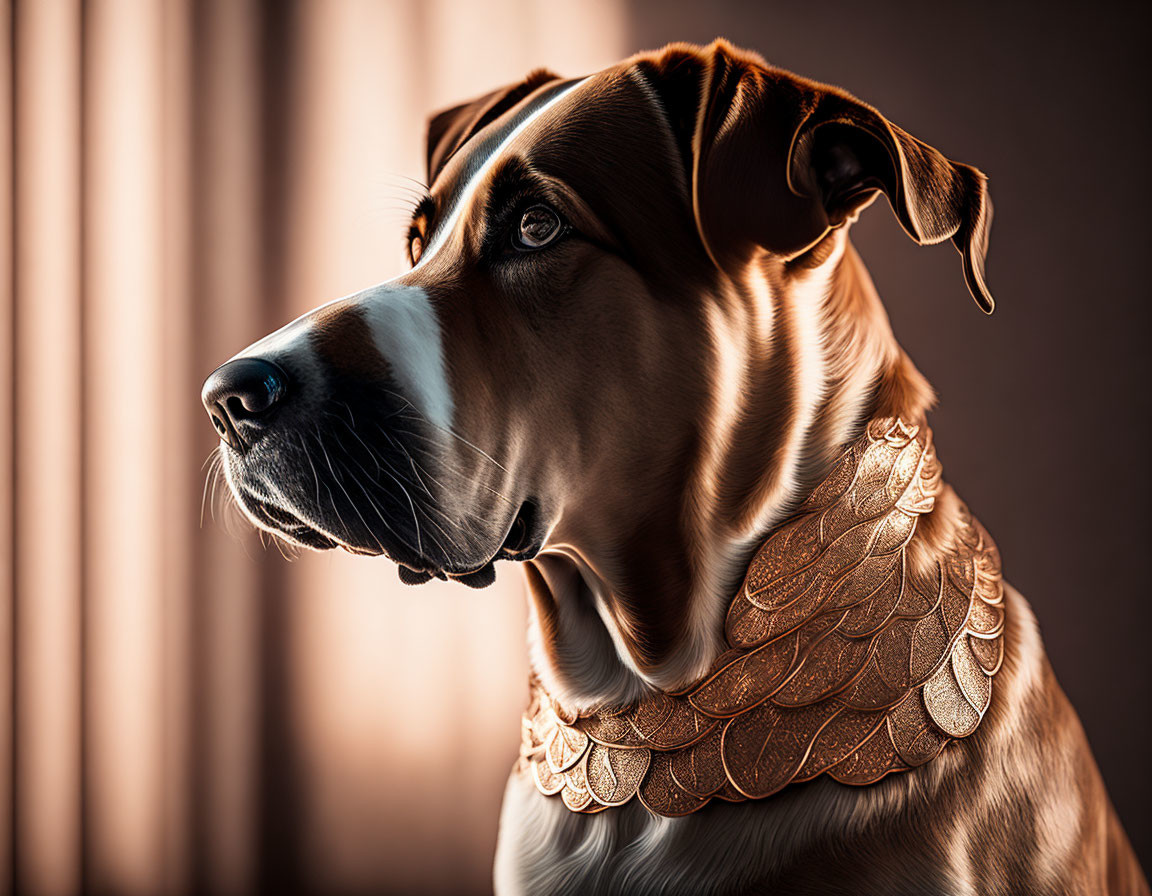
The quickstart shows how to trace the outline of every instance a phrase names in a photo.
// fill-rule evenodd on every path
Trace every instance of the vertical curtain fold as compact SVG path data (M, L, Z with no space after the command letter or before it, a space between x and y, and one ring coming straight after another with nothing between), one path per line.
M80 225L81 219L81 12L78 2L18 3L13 19L14 77L13 235L14 239L13 383L14 483L14 711L13 764L14 886L17 891L67 895L78 891L81 865L81 554L82 550Z
M14 736L14 619L15 600L14 490L15 484L14 451L14 360L13 201L13 51L12 11L9 0L0 3L0 894L11 890L13 864Z
M162 7L148 0L107 0L84 10L82 85L82 387L83 658L84 881L96 892L145 892L158 886L162 867L162 667L163 557L153 544L163 517L164 418L162 296L162 144L161 93Z
M4 22L12 27L2 87L12 158L4 154L5 268L3 355L4 468L11 473L3 504L4 614L0 629L7 655L0 678L11 712L4 712L3 839L1 889L31 894L252 892L255 868L260 601L263 567L251 561L252 540L198 522L201 463L213 440L204 432L196 399L205 372L275 318L262 306L261 108L261 22L280 13L248 3L49 0L14 4Z

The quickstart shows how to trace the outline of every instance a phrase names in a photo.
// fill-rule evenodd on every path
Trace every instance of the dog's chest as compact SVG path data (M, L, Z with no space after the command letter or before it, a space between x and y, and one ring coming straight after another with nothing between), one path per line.
M771 800L752 804L717 804L697 814L681 818L658 817L635 803L593 815L577 814L538 793L529 775L514 772L506 788L494 874L497 894L687 894L746 892L758 883L783 874L827 844L852 836L862 818L872 817L885 802L886 783L870 788L848 788L824 779L778 795ZM937 872L947 877L946 867Z

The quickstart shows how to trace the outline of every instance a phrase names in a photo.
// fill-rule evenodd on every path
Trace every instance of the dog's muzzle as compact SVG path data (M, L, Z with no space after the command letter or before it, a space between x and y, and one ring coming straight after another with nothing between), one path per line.
M387 556L399 564L401 580L411 584L447 577L477 588L493 582L495 559L527 560L539 549L545 528L532 495L508 495L509 487L495 473L505 469L451 430L451 400L440 362L438 333L421 314L423 293L392 290L371 294L368 300L329 307L319 323L316 315L294 322L216 369L203 384L201 400L222 443L219 466L240 509L256 526L296 545L320 550L341 547L354 553Z

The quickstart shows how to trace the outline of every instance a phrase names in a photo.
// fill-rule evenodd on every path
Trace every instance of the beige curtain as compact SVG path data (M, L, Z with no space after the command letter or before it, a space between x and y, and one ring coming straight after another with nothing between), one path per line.
M208 496L200 526L204 463L214 440L197 398L203 376L242 346L315 304L399 272L402 224L421 173L423 121L428 111L517 78L540 64L574 75L611 63L625 51L616 0L557 6L544 0L255 3L244 0L30 0L5 5L0 20L0 543L0 891L27 893L482 892L487 889L500 791L515 752L525 681L523 601L517 570L504 565L496 588L477 593L442 583L406 590L387 561L314 554L288 564Z

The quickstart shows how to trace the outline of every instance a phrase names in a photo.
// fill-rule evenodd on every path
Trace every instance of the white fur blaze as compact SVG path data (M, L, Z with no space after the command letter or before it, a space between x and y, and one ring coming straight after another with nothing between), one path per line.
M451 427L454 409L454 402L446 371L440 327L427 292L419 287L379 285L352 297L371 329L375 346L390 367L401 395L415 406L432 424L445 430Z

